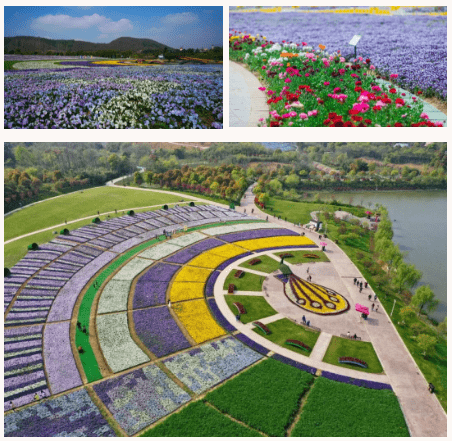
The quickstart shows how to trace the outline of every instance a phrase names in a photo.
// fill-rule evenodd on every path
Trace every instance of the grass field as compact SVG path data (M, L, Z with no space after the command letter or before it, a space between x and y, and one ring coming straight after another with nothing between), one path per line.
M265 278L261 276L255 274L244 272L240 278L235 278L234 274L238 271L234 268L227 277L224 284L224 289L228 291L229 284L234 284L237 291L261 291L263 283Z
M324 262L329 262L329 260L325 253L321 251L312 251L310 250L306 251L287 251L295 257L284 258L284 262L287 262L291 264L307 263ZM319 256L319 259L314 258L304 257L305 254L313 254ZM287 252L277 252L279 253L273 253L280 257Z
M286 365L274 359L267 359L248 370L207 395L205 399L221 411L243 422L247 425L263 432L271 436L286 436L286 431L299 407L301 398L304 393L308 388L313 379L312 375L291 366Z
M269 335L264 334L259 328L254 328L253 331L280 346L306 356L310 356L310 352L290 345L286 345L285 341L289 339L298 340L309 346L312 350L318 338L320 333L315 331L310 331L294 323L288 319L285 318L265 325L273 332Z
M255 265L250 265L249 262L257 258L255 257L254 257L243 263L239 265L242 267L252 269L263 272L270 273L276 271L279 267L279 262L272 258L268 256L263 255L258 257L261 261L262 262Z
M376 354L371 342L355 341L333 336L323 359L324 362L343 367L364 372L373 373L382 373L383 369ZM364 361L368 364L368 369L357 366L338 362L338 357L352 357L360 359Z
M203 402L199 401L190 404L179 412L172 415L160 424L142 434L143 437L248 437L261 436L259 433L236 422L209 406Z
M13 61L9 60L8 61L4 61L4 69L5 71L10 70L14 70L13 65L18 62L17 61Z
M5 234L4 239L5 241L25 234L68 221L96 215L99 210L100 213L139 207L143 207L180 201L180 197L164 193L137 191L115 187L98 187L69 194L53 199L47 200L26 208L6 217L4 227Z
M237 301L243 305L247 312L246 314L241 315L241 322L245 324L266 317L277 314L277 313L266 301L264 297L247 296L235 295L226 295L225 298L226 302L231 310L235 315L238 313L237 308L232 304Z
M322 377L316 379L310 391L299 420L290 436L305 437L405 437L409 435L405 420L396 396L390 390L373 390L333 381Z

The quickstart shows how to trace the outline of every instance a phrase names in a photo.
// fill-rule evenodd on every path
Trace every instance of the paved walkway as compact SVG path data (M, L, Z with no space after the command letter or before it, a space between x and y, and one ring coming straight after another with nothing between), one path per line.
M381 318L375 322L365 323L366 329L388 379L398 398L412 436L422 436L426 437L447 436L447 417L435 395L428 392L428 384L392 323L384 308L380 308L379 314ZM352 297L356 296L356 289L353 289L353 280L350 275L360 274L359 270L342 250L335 243L328 239L321 239L327 242L328 257ZM240 207L235 208L239 211L243 211L247 208L249 213L254 207L254 216L266 219L267 214L258 209L253 203L254 197L250 187L245 194ZM291 223L269 216L270 221L298 232L304 231L307 237L317 243L319 235L295 226ZM323 369L343 374L343 368L328 365ZM348 372L349 375L358 377L358 371ZM271 349L281 353L283 348L277 347ZM315 359L311 359L311 364L316 366ZM371 288L369 292L373 294ZM261 344L261 339L257 342Z
M261 85L255 76L243 66L235 62L229 61L229 127L257 127L260 118L267 119L269 110L264 94L258 89Z
M332 336L333 335L325 332L321 332L321 333L311 353L310 358L310 359L319 361L323 360L323 358L330 343Z

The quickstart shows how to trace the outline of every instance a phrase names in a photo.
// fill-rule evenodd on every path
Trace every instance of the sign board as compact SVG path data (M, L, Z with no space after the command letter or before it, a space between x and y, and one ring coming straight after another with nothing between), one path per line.
M354 46L356 46L361 38L361 35L354 35L354 36L349 43L349 45Z

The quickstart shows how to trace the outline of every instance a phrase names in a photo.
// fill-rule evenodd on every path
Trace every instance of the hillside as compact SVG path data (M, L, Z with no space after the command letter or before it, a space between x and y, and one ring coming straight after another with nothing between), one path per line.
M4 37L4 52L7 53L11 51L19 50L23 53L32 53L36 52L44 54L48 52L73 52L84 51L88 52L105 50L141 52L147 50L165 50L163 49L175 50L170 47L150 39L141 39L129 37L121 37L108 43L94 43L85 41L73 40L55 40L38 37L22 36L17 36L13 37Z

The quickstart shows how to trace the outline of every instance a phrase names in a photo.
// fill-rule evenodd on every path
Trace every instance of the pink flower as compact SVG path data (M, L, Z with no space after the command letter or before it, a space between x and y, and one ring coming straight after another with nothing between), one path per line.
M306 42L302 42L302 46L307 46L307 43Z
M293 124L293 122L291 121L287 124L290 126L294 125Z
M424 119L429 119L429 116L425 113L421 113L420 117Z
M344 75L346 71L344 70L346 69L339 69L339 71L337 71L341 74L339 75Z
M352 72L351 77L356 78L360 77L357 75L358 74L353 73Z
M259 87L258 89L262 91L265 91L267 89L264 87Z
M310 76L308 72L307 74L306 72L305 77L309 77Z
M376 106L384 107L387 105L382 101L380 100L376 102Z
M275 92L271 90L268 90L267 93L269 95L273 95Z
M260 118L259 121L262 122L264 121L264 118Z
M308 119L308 115L305 113L300 113L299 117L301 118L299 119L305 120L303 119Z
M341 88L337 87L333 89L333 91L334 93L341 92Z
M308 111L308 116L315 116L319 113L318 112L317 110L311 110L313 111Z
M380 92L378 91L382 91L381 90L380 86L372 86L372 90L375 91Z
M439 122L436 122L434 123L436 127L443 127L443 123L438 121Z
M325 87L326 86L330 85L330 82L326 81L327 82L324 82Z
M405 114L400 117L405 118L407 117L407 114Z
M362 57L358 57L359 61L363 61L363 58Z
M362 113L367 112L365 111L369 110L369 105L363 102L364 103L357 103L353 104L353 110L357 110Z
M287 78L283 81L286 83L291 83L291 79L289 78Z
M267 66L262 66L262 70L268 69L267 68Z
M340 62L344 63L346 61L344 57L340 57Z
M375 66L373 65L372 65L368 68L371 70L375 70Z
M398 78L398 74L392 74L391 73L390 78L394 78L394 79Z

